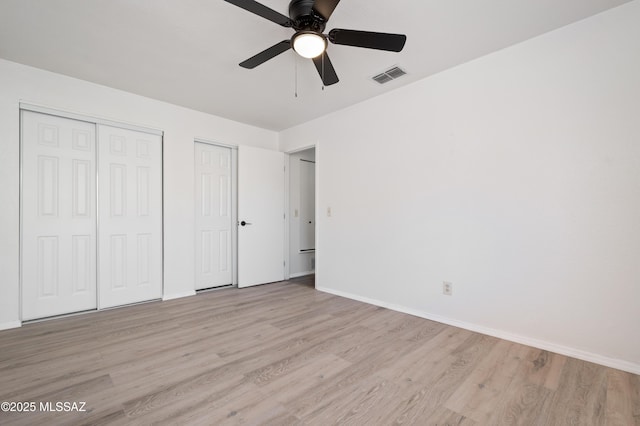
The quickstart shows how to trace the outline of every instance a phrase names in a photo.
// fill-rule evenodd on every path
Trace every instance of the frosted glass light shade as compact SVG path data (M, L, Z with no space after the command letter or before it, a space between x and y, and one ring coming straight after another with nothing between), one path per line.
M293 45L294 50L301 56L307 58L314 58L322 54L326 48L326 40L320 35L313 33L299 33L294 36Z

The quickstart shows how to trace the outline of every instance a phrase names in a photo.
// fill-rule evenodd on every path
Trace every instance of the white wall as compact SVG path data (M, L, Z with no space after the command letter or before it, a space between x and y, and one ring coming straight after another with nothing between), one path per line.
M168 298L194 293L194 231L193 227L194 185L193 159L194 155L194 138L235 145L249 145L277 150L277 133L265 130L135 95L7 61L0 60L0 207L0 304L0 329L19 325L19 102L32 103L82 114L164 130L164 214L165 244L164 295Z
M289 275L293 277L310 274L314 271L312 264L315 257L315 252L300 252L300 214L301 210L300 197L301 191L307 191L315 194L315 187L301 188L300 175L300 163L301 159L311 161L315 161L315 149L312 148L291 154L289 157L289 242ZM298 210L298 216L294 213Z
M631 371L640 373L640 102L640 0L463 65L280 134L280 149L286 151L313 143L317 148L319 181L317 275L318 288ZM442 281L453 282L453 296L442 295ZM330 205L333 217L324 214Z

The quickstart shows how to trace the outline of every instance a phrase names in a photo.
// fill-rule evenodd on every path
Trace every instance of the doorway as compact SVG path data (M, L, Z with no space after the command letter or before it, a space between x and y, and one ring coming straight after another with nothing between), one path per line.
M289 230L289 277L294 278L314 274L315 270L316 250L315 240L316 230L315 204L316 194L316 151L314 147L289 154Z
M195 290L206 290L234 285L240 288L284 280L285 253L284 249L285 219L285 155L278 151L246 146L233 147L195 140L195 269L196 275Z

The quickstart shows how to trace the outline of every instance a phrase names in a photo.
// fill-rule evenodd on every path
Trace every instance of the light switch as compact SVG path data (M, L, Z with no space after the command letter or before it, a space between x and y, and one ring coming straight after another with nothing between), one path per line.
M327 207L327 217L331 217L332 216L332 212L331 207Z

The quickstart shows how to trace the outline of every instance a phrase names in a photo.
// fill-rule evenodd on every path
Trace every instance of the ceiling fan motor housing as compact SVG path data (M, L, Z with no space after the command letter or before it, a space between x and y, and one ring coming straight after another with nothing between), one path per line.
M292 27L297 31L310 31L321 34L324 30L326 25L326 20L313 9L315 0L291 0L289 7L289 16L292 22Z

